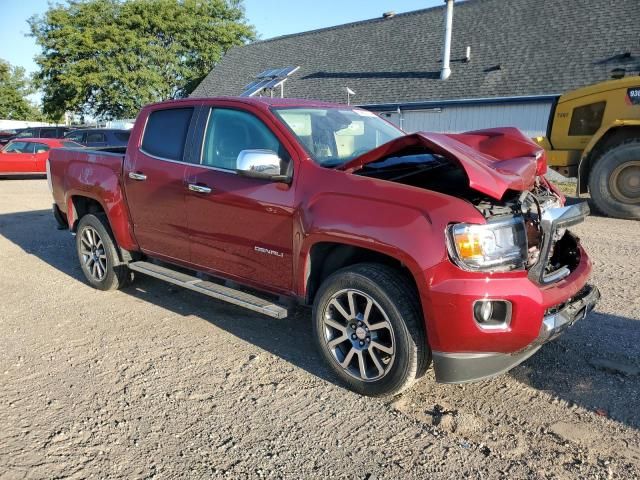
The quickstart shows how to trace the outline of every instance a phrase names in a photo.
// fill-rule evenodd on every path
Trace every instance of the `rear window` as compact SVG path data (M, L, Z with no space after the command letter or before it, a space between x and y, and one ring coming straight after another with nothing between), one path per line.
M606 103L603 101L575 108L573 111L569 129L569 136L578 136L593 135L601 126Z
M189 126L193 112L193 108L178 108L174 109L158 110L151 113L147 122L142 143L142 150L147 154L164 159L179 161L183 161L184 149Z

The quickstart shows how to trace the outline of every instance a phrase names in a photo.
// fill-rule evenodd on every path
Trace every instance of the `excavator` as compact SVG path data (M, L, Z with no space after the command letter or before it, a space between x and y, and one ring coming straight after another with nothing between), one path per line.
M546 150L548 166L563 175L577 178L577 195L589 193L596 209L608 216L627 219L640 219L640 75L617 78L581 88L561 95L552 107L548 124L546 137L535 137L535 141Z

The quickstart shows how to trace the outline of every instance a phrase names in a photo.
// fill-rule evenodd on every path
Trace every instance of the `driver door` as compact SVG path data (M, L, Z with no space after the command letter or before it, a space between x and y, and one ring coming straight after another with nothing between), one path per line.
M272 291L288 292L292 291L294 191L288 184L238 175L235 170L237 157L241 151L251 149L272 150L280 156L285 170L291 167L291 156L271 129L253 113L235 108L211 108L202 120L206 127L200 158L195 160L196 165L189 165L185 176L189 190L186 195L186 207L190 237L191 262L204 270Z
M10 173L14 174L27 173L33 173L37 171L34 150L34 143L23 141L11 141L0 154L0 173Z

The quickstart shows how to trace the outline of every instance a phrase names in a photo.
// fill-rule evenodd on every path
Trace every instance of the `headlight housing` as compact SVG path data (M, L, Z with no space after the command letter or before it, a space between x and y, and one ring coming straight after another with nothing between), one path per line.
M523 268L527 258L527 241L525 225L522 217L511 217L507 219L495 220L483 225L462 223L450 225L447 230L447 245L450 256L456 265L465 270L474 271L506 271Z

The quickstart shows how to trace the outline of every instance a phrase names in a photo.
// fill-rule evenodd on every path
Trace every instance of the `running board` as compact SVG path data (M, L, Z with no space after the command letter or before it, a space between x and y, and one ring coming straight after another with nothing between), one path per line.
M262 298L231 288L211 282L201 280L200 278L183 273L166 267L143 261L138 261L127 264L130 269L200 293L204 294L213 298L233 304L274 318L281 319L286 318L288 314L287 309Z

